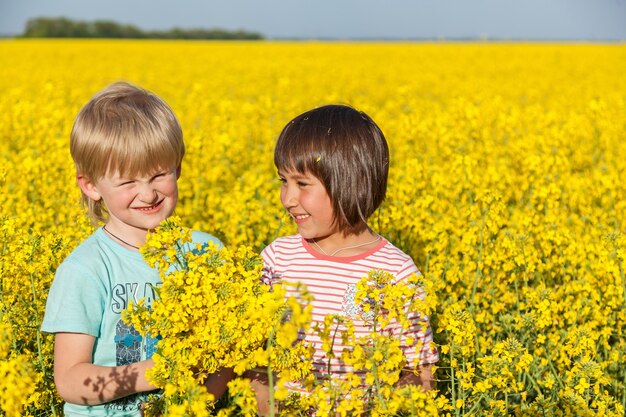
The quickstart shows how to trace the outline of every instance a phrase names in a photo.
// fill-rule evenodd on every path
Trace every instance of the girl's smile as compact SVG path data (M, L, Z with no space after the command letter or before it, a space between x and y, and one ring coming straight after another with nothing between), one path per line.
M281 190L281 202L298 227L298 231L302 237L312 243L323 254L327 254L342 251L339 256L348 256L369 249L377 244L379 237L367 231L356 234L345 234L338 229L336 225L331 199L321 181L316 177L310 174L293 171L279 171L279 176L282 183Z
M293 171L278 171L282 183L280 197L283 205L297 225L299 233L306 239L324 239L332 236L337 232L334 223L333 209L330 198L325 188L319 179L312 175Z

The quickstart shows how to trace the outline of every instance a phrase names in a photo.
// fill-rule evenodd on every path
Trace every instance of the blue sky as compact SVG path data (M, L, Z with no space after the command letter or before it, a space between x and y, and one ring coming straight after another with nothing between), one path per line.
M143 29L169 29L175 26L185 28L199 27L206 28L242 29L259 32L269 38L474 38L548 40L626 40L626 0L355 0L105 0L0 0L0 35L21 33L28 18L43 16L63 16L83 20L107 19L138 26Z

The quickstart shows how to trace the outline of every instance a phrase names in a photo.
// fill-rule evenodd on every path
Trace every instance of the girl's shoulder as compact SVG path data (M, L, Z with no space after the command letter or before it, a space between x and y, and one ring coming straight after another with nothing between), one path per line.
M391 242L385 238L383 238L384 244L379 247L376 252L378 254L386 254L390 256L398 257L403 258L409 258L411 257Z
M386 264L390 264L394 265L403 266L407 264L413 264L413 260L411 256L407 254L399 248L392 243L385 239L384 244L378 248L370 255L370 259L375 259Z

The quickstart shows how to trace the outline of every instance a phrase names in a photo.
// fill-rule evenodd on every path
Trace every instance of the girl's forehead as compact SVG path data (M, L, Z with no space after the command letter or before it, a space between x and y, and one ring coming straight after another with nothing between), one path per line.
M292 169L278 169L278 174L281 176L297 179L302 178L310 178L315 176L309 172L302 172Z

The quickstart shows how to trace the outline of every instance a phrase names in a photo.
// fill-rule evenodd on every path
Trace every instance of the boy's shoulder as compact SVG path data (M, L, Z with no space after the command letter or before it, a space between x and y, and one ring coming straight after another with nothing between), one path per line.
M208 233L202 231L196 230L192 230L192 243L208 244L210 241L219 247L223 246L222 242L216 237Z
M222 248L223 246L222 242L216 237L208 233L200 231L195 230L191 232L192 243L191 247L186 249L194 253L198 254L207 251L210 244L214 245L218 248Z
M120 265L133 268L142 268L145 263L142 256L139 252L132 251L121 246L106 235L102 228L98 228L75 248L71 252L58 267L55 275L73 274L80 273L99 277L108 275L109 271L114 269Z
M90 252L96 250L106 250L123 248L118 244L112 241L104 232L102 228L98 228L72 251L72 254L76 253L78 254L86 252ZM222 246L222 242L217 237L205 232L197 230L192 230L192 241L195 243L205 243L212 242L218 246ZM123 252L136 253L132 251L128 251L124 249Z
M92 257L100 254L108 250L108 246L106 243L107 238L101 228L97 229L89 236L84 240L75 248L72 251L65 260L88 262Z

